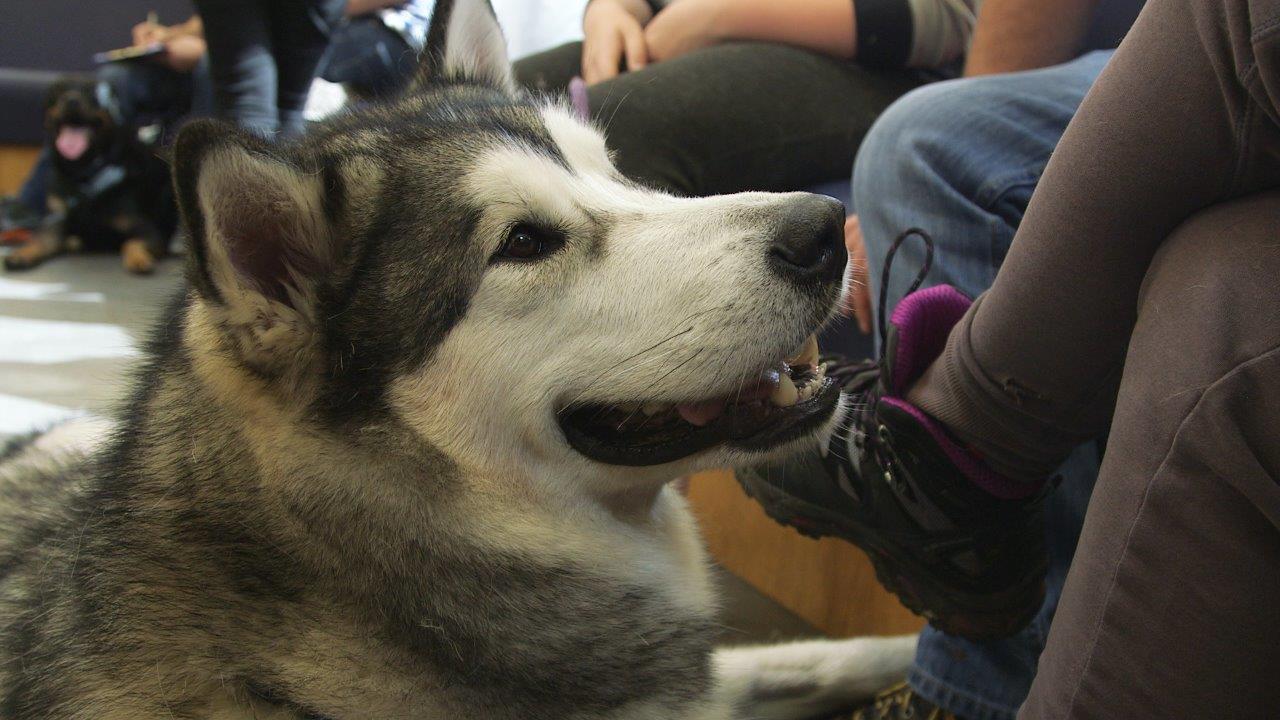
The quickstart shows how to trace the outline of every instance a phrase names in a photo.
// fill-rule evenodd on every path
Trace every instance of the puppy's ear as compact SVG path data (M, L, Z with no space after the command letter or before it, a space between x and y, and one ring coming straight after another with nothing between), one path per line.
M46 110L50 109L67 90L73 85L72 81L64 77L54 81L49 87L46 93L44 106Z
M82 74L66 74L60 76L51 84L46 93L45 100L45 110L49 109L69 90L77 88L86 89L88 95L93 95L87 90L92 88L96 81L93 77Z
M316 288L337 265L339 252L332 223L326 211L326 172L306 168L256 136L216 121L196 121L184 127L174 145L174 179L184 224L190 238L188 273L197 290L218 311L221 325L252 339L265 354L272 350L262 342L268 335L291 346L306 342L315 320Z
M488 85L511 92L515 91L515 83L503 35L495 14L488 0L436 0L425 47L421 56L418 75L413 87L418 88L437 82L462 82Z

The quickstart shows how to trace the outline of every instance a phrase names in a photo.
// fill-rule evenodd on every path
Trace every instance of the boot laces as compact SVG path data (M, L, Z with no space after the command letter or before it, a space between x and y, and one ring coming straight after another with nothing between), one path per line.
M918 236L924 242L926 253L925 259L904 296L909 295L920 288L932 266L935 250L933 238L921 228L912 227L899 234L890 245L882 271L877 318L877 327L880 343L877 359L858 362L829 362L827 374L837 380L846 394L851 407L833 435L828 450L828 459L847 465L842 474L849 476L856 476L858 463L854 457L846 457L851 439L859 457L869 450L873 451L879 465L888 469L890 461L874 419L878 398L877 387L882 368L886 367L887 337L886 310L889 284L894 257L904 242L912 236ZM885 480L893 484L897 480L887 471Z

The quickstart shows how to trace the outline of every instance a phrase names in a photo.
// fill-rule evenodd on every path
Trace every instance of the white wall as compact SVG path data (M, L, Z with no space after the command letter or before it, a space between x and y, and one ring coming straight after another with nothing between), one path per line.
M582 37L581 18L587 0L490 0L503 27L508 43L510 56L514 59Z

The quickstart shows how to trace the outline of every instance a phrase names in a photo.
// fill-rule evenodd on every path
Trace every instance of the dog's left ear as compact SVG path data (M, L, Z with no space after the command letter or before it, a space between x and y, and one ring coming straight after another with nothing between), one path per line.
M317 287L330 278L341 252L331 213L336 186L341 185L341 172L303 166L303 161L249 133L218 121L205 120L187 124L174 143L174 179L185 228L189 236L189 278L249 362L263 369L272 369L310 344L316 323Z
M418 88L435 83L446 82L478 83L513 92L516 87L501 28L488 0L437 0L434 9L414 88Z

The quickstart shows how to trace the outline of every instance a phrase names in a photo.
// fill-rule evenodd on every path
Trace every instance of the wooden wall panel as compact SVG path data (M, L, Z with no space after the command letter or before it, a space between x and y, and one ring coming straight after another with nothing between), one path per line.
M14 145L0 145L0 195L9 195L15 193L25 179L35 161L39 148L34 146Z
M858 548L836 539L811 540L770 520L756 503L744 494L729 471L716 471L693 476L687 492L711 553L721 564L823 632L834 637L893 634L918 631L924 624L878 584L868 560Z

